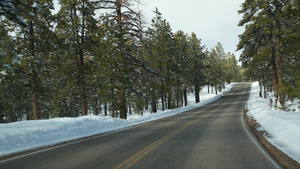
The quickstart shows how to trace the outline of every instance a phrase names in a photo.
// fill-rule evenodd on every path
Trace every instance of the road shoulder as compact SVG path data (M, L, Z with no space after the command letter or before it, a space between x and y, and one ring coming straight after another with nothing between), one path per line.
M249 126L258 139L263 145L268 152L285 168L288 169L298 169L300 168L300 164L294 160L278 149L268 141L267 140L264 136L264 135L268 135L267 132L263 131L258 131L256 127L260 125L252 118L249 118L247 114L248 110L247 108L245 109L244 110L244 116Z

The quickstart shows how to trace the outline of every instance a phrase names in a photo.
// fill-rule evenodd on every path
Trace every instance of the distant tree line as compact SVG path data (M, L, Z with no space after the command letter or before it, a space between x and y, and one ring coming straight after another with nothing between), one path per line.
M162 14L156 9L150 27L146 28L140 11L134 10L139 1L121 0L58 0L61 7L57 14L53 14L51 10L54 9L52 0L20 0L16 1L0 0L0 36L1 40L0 49L0 123L35 119L45 119L57 117L75 117L90 114L97 115L101 113L126 119L131 110L141 115L146 110L151 110L154 114L159 106L161 110L177 108L188 105L187 92L195 92L195 102L200 102L199 93L203 85L210 85L208 92L218 92L226 82L242 81L241 69L237 64L234 54L225 52L220 42L212 50L207 50L195 33L187 34L182 31L173 32L168 22L162 18Z
M246 28L244 33L240 35L240 41L238 45L238 50L243 50L240 59L244 68L246 68L246 74L251 78L260 82L261 90L259 95L266 97L266 90L273 90L276 97L276 104L278 101L281 105L275 105L283 110L287 110L286 100L291 100L292 101L296 98L300 98L300 0L245 0L239 13L244 15L238 26L243 26Z

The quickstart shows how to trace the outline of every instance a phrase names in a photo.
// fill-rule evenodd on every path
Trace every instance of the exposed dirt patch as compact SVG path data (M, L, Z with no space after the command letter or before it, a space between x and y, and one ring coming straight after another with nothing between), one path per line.
M264 136L269 134L264 131L259 131L255 128L260 125L252 118L249 118L247 114L248 110L249 109L245 109L244 111L245 117L246 120L252 130L264 146L270 153L284 168L289 169L300 169L300 163L297 162L278 149L269 142Z

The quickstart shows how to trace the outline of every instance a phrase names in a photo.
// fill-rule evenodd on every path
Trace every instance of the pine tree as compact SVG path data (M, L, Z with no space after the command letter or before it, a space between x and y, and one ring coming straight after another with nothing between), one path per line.
M288 21L282 14L285 10L286 6L291 2L278 0L270 1L254 1L246 0L243 4L241 9L238 13L244 14L243 19L240 21L239 26L246 26L246 30L240 37L240 42L237 49L244 49L241 58L244 62L251 62L252 59L256 57L269 57L273 81L273 88L279 98L279 101L284 109L285 96L284 85L284 71L283 58L286 59L290 56L284 56L282 51L283 43L284 31L290 27Z
M117 51L114 62L117 67L113 70L117 73L117 76L112 83L117 84L117 88L116 88L120 114L120 118L127 119L127 102L126 98L129 90L130 90L132 85L132 81L128 78L128 74L132 74L136 66L146 67L145 65L138 60L133 54L132 50L134 50L135 41L141 38L142 27L141 29L140 24L141 19L140 12L134 10L133 5L135 4L127 0L100 0L96 8L103 9L107 9L113 12L108 13L109 20L116 19L115 27L113 28L117 28L113 31L117 32L118 41L114 49L118 50ZM139 3L139 0L134 2Z
M152 68L158 71L161 78L157 79L155 78L151 81L152 85L152 104L153 102L152 108L156 107L154 104L157 98L156 93L160 93L161 101L162 105L161 106L163 111L167 104L170 109L172 106L172 95L171 93L172 89L170 76L171 72L171 66L170 62L172 59L172 38L173 36L171 28L169 24L166 20L162 18L162 14L157 9L153 12L157 15L152 19L151 27L147 30L146 48L151 52L147 56L147 60L151 65ZM168 97L168 105L165 101L165 97Z
M282 48L283 55L285 56L289 56L290 57L285 57L286 61L284 62L283 63L283 67L285 71L284 91L285 90L286 91L290 98L300 98L300 94L299 90L300 86L300 71L299 67L300 65L299 52L300 46L299 42L300 36L300 27L299 23L300 13L300 2L298 1L289 1L289 2L286 6L285 10L282 13L283 19L284 17L287 22L288 20L288 29L285 29L283 33L286 35L282 37L282 44L284 44Z
M187 106L187 95L186 97L187 92L187 88L189 87L187 83L188 81L188 77L187 79L189 72L188 73L189 61L190 63L188 49L189 48L188 43L188 35L186 34L182 31L178 31L174 34L175 46L175 61L174 70L176 74L176 95L177 105L176 103L177 108L181 107L183 106L183 102L184 100L184 105Z
M238 81L239 69L238 67L236 58L234 54L229 52L226 55L225 59L223 63L223 69L225 70L224 74L225 82L227 82L229 84L233 81Z
M0 16L2 15L4 16L11 21L12 21L18 24L23 27L29 26L27 22L24 20L23 15L35 14L30 12L30 8L34 8L28 4L26 0L26 2L23 0L1 0L0 3Z
M79 96L81 104L81 114L86 116L88 111L87 92L87 76L90 69L88 65L90 54L90 42L91 36L96 28L96 22L94 16L95 11L94 6L91 1L87 0L76 0L72 1L60 0L61 8L57 15L57 20L58 24L56 30L57 33L61 39L62 45L61 43L62 51L58 57L62 57L64 61L63 72L70 72L67 74L67 83L71 84L75 84L75 88L69 88L67 93L72 93L73 97ZM73 86L71 85L67 85L68 87Z
M198 39L195 33L193 32L189 38L188 40L189 48L188 50L190 59L188 60L190 60L189 75L191 75L190 80L194 86L195 94L195 99L196 103L200 102L200 86L205 84L204 81L204 51L203 53L204 46L201 45L201 39Z
M225 80L224 79L224 75L226 71L223 63L225 59L226 55L221 43L218 42L214 49L213 47L209 53L209 59L208 57L209 62L210 70L210 75L209 80L210 78L210 82L215 88L215 92L217 95L218 91L223 84Z
M0 24L0 56L0 115L0 123L13 122L18 120L22 120L22 113L26 113L26 111L30 111L26 105L31 105L24 96L24 92L27 88L21 85L22 78L19 73L15 71L15 64L17 64L12 61L17 57L17 52L15 48L16 44L16 40L9 34L9 30L13 28L11 24L6 20L2 20Z
M52 35L50 29L51 15L52 1L42 1L44 2L36 1L25 1L27 6L33 6L29 11L30 14L24 14L23 18L27 21L28 26L19 28L16 26L14 27L14 31L16 35L15 42L15 51L16 53L11 60L7 62L9 66L13 73L11 78L21 75L23 78L22 80L16 79L10 79L16 83L15 88L22 89L20 86L27 86L22 90L27 90L23 92L20 92L26 100L30 100L30 104L32 105L32 115L33 119L38 119L42 117L47 119L47 112L41 105L43 101L44 88L43 83L47 77L43 76L46 71L45 67L47 64L50 51L52 44L48 41ZM28 114L27 119L32 119ZM10 91L14 91L13 89Z

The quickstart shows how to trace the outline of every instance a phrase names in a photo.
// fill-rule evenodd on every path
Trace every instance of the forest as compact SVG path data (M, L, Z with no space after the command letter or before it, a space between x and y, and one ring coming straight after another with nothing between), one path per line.
M59 117L75 117L91 114L95 115L102 114L118 118L126 119L128 113L136 113L142 115L144 110L150 110L154 114L159 106L163 110L187 106L187 92L194 92L196 102L200 102L199 93L203 85L210 85L208 92L219 92L225 84L234 81L242 81L241 67L237 65L237 61L233 53L225 52L221 43L217 43L215 47L208 50L195 33L186 33L180 30L173 32L170 25L158 10L154 8L155 17L150 21L145 21L141 11L135 7L141 3L137 0L59 0L60 8L57 14L53 14L54 5L52 0L0 0L0 31L1 35L0 58L0 123L28 120L45 119Z
M142 3L138 0L59 0L60 8L57 13L53 13L54 7L54 0L0 0L0 32L1 36L0 53L0 123L4 123L25 120L45 119L59 117L77 117L91 114L95 115L102 114L118 118L126 119L128 114L135 113L143 115L143 111L148 110L155 114L159 107L162 111L187 106L187 93L195 93L195 102L201 102L199 93L204 85L210 86L207 92L219 92L226 83L241 81L260 81L260 96L266 98L266 93L272 91L276 97L275 107L288 111L287 102L300 97L300 2L296 0L245 0L238 12L243 17L237 25L244 27L245 31L239 36L240 40L236 48L242 52L239 60L243 67L238 65L235 55L229 52L225 52L220 42L214 48L208 49L201 41L194 32L186 33L181 30L173 31L168 21L164 19L158 8L154 9L155 17L147 21L137 6Z
M300 0L245 0L239 11L243 16L239 23L239 26L244 26L245 30L243 34L240 35L240 41L237 48L242 51L240 58L242 65L245 69L245 75L254 80L258 80L260 84L260 96L266 98L266 93L272 91L276 97L275 102L275 107L287 111L289 110L288 106L285 102L289 101L293 102L296 98L299 99L300 95Z

